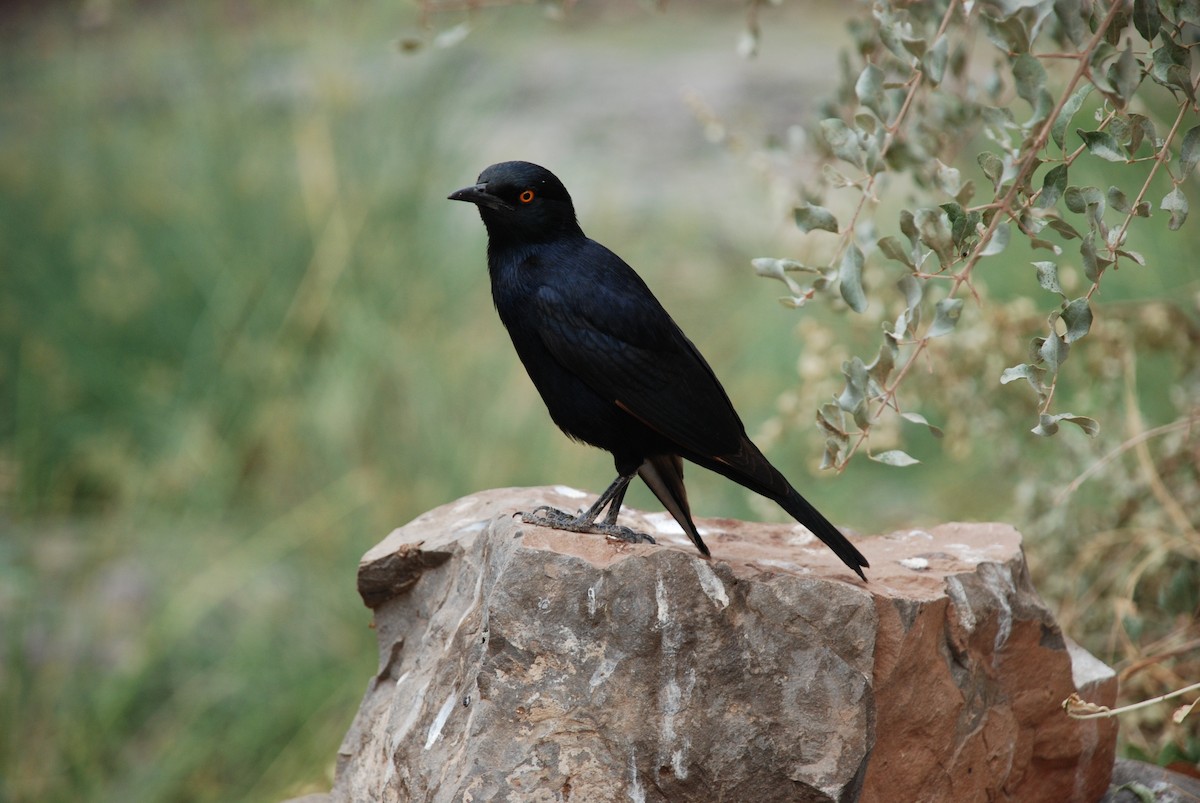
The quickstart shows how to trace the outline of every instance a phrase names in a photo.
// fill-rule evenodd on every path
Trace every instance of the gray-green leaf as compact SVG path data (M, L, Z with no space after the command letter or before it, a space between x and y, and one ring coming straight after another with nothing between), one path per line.
M1032 263L1037 271L1037 279L1040 286L1044 289L1065 297L1065 295L1060 285L1058 278L1058 267L1056 263L1048 261L1040 261Z
M1127 258L1144 267L1146 263L1145 257L1139 252L1130 250L1118 249L1116 252L1118 256L1122 256Z
M1044 414L1039 415L1039 424L1031 430L1032 433L1041 437L1048 437L1058 433L1059 427L1055 416Z
M1066 239L1076 239L1081 237L1080 233L1070 224L1065 221L1058 218L1048 218L1047 222L1050 228L1051 228Z
M1189 177L1195 166L1200 159L1200 124L1186 131L1182 139L1180 157L1179 180L1183 181Z
M821 121L820 126L824 138L834 155L858 167L863 167L863 156L862 149L857 136L840 118L830 118Z
M818 409L816 418L818 426L826 435L841 438L847 437L844 427L844 417L840 408L832 403L826 403Z
M793 260L763 257L752 259L752 265L757 275L778 280L787 283L792 280L785 274L789 272L801 272L818 273L818 269L803 264Z
M1090 31L1085 23L1085 19L1091 16L1090 5L1085 17L1080 0L1056 0L1053 5L1055 14L1072 42L1077 45L1082 45L1090 35Z
M1104 194L1095 186L1079 187L1069 186L1063 193L1064 200L1069 210L1074 213L1081 214L1087 212L1090 205L1099 207L1098 211L1102 214L1105 201Z
M834 233L838 233L838 223L835 216L826 208L819 206L804 203L793 209L793 214L796 225L801 231L806 233L813 230L824 230Z
M854 357L850 360L843 362L842 371L846 381L846 386L836 400L838 407L851 414L857 425L864 430L870 426L866 418L867 405L866 400L871 380L865 365L859 357Z
M901 232L908 238L914 249L917 247L919 240L919 233L917 229L913 213L907 209L902 209L899 215L899 224Z
M1043 180L1042 190L1035 205L1039 208L1044 209L1053 207L1057 202L1067 187L1068 175L1068 166L1064 163L1056 166L1047 172Z
M896 237L892 236L888 236L880 239L876 244L882 254L889 259L900 262L911 269L916 268L909 254Z
M1065 139L1066 131L1071 119L1079 110L1085 98L1093 90L1093 84L1085 82L1075 90L1064 105L1058 117L1053 124L1051 133L1054 140L1061 150L1065 150Z
M1190 57L1187 49L1176 43L1168 37L1163 37L1162 45L1153 52L1153 64L1150 75L1159 83L1169 88L1173 87L1182 90L1189 99L1195 102L1195 95L1191 84L1188 66Z
M1001 158L987 150L978 154L977 161L984 174L992 183L994 189L998 187L1004 171L1004 164Z
M878 117L883 118L887 116L883 106L884 98L883 86L884 74L880 68L873 64L868 64L860 74L855 85L856 96L861 104L874 112Z
M1067 413L1059 415L1059 419L1073 424L1077 426L1086 434L1090 437L1094 437L1099 433L1100 427L1099 423L1095 420L1089 417L1075 415Z
M910 274L906 274L900 278L897 283L897 288L904 297L906 305L905 312L911 314L917 309L923 297L925 285Z
M955 328L960 317L964 300L956 298L944 298L935 305L934 320L926 334L928 338L938 337L948 334Z
M1036 106L1039 93L1045 87L1046 73L1039 60L1031 54L1025 52L1018 56L1013 65L1013 75L1017 94L1032 106Z
M922 60L923 69L930 82L935 85L940 84L943 78L948 58L948 36L942 35L936 41L932 47L927 51Z
M1085 275L1091 282L1096 283L1105 269L1112 264L1111 260L1097 256L1094 239L1094 233L1089 232L1087 236L1081 238L1080 254Z
M1151 42L1159 32L1161 22L1159 12L1157 0L1134 0L1133 9L1133 22L1137 31L1147 42Z
M900 415L905 420L922 425L928 428L931 435L936 438L942 438L944 434L943 430L935 425L931 424L923 415L913 412L905 412Z
M954 260L953 237L948 216L943 209L932 208L923 208L918 210L915 216L915 223L920 236L921 242L930 248L937 254L942 269L949 267Z
M870 459L876 462L895 467L905 467L917 464L921 462L901 450L889 450L887 451L870 455Z
M1128 213L1130 210L1129 202L1125 193L1116 186L1110 186L1106 194L1106 198L1109 206L1113 209L1121 213Z
M1007 247L1011 234L1009 223L1002 223L997 226L992 235L984 246L979 252L980 256L991 256L1002 252Z
M1035 237L1030 239L1030 247L1037 249L1048 250L1057 255L1061 255L1063 249L1050 241Z
M1186 220L1189 210L1187 199L1179 187L1175 186L1163 199L1160 205L1160 209L1171 212L1171 216L1167 226L1173 231L1178 230Z
M984 25L984 31L990 41L1002 50L1014 53L1025 53L1029 50L1030 42L1030 32L1023 15L1017 14L1015 10L1004 10L1001 17L995 17L990 14L985 14L980 18Z
M948 195L952 197L957 195L960 191L962 187L961 172L957 169L946 165L937 159L936 164L937 165L934 176L939 188Z
M1044 393L1045 389L1042 378L1045 374L1045 370L1039 366L1022 363L1004 370L1000 378L1001 384L1006 384L1021 379L1025 379L1036 393L1040 395Z
M1042 344L1039 350L1039 356L1045 363L1050 372L1057 373L1069 354L1069 346L1065 340L1055 332L1052 331Z
M1062 313L1062 319L1068 328L1064 337L1067 344L1073 343L1088 334L1093 318L1087 298L1082 297L1073 300L1065 307Z
M1076 132L1084 141L1086 146L1090 153L1108 161L1117 162L1123 162L1127 159L1121 152L1118 144L1113 136L1105 131L1095 131L1089 132L1077 128Z
M1123 108L1133 96L1141 80L1142 71L1132 51L1132 44L1130 41L1120 56L1109 69L1109 79L1116 89Z
M1052 436L1058 432L1059 428L1058 422L1063 421L1074 424L1090 437L1096 436L1099 431L1099 423L1093 419L1083 416L1078 416L1071 413L1066 413L1051 415L1042 413L1039 417L1039 425L1032 429L1033 434L1044 437Z
M881 387L885 386L895 366L895 360L898 353L898 346L895 338L887 331L885 326L883 341L875 359L871 364L867 365L868 375L875 385Z
M840 291L843 298L853 311L861 313L867 308L867 300L862 284L862 271L864 263L864 255L857 245L852 243L844 254L839 271Z

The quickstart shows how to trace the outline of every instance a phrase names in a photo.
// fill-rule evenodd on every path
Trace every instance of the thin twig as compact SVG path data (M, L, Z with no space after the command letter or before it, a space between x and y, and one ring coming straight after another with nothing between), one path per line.
M1125 441L1091 465L1055 497L1054 506L1061 506L1068 497L1077 491L1081 485L1107 465L1127 451L1146 441L1178 430L1187 429L1200 423L1200 413L1194 412L1188 416L1170 423L1141 432Z
M1117 708L1111 708L1086 702L1075 693L1064 701L1062 705L1068 716L1074 719L1081 720L1109 718L1131 711L1151 706L1161 702L1181 696L1190 692L1200 690L1200 683L1196 683L1178 690L1153 698Z
M1131 664L1119 673L1118 678L1119 683L1123 683L1141 670L1159 663L1163 661L1194 650L1200 649L1200 639L1196 639L1173 649L1141 659Z

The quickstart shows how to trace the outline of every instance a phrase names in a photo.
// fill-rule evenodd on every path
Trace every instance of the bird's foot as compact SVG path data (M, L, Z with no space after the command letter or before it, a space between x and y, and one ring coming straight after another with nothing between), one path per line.
M592 525L592 531L603 534L609 539L634 544L656 544L654 537L621 525L598 523Z
M572 532L601 534L610 539L630 543L656 544L651 536L620 525L584 520L580 517L573 516L555 508L547 506L541 506L533 511L520 513L521 519L524 523Z

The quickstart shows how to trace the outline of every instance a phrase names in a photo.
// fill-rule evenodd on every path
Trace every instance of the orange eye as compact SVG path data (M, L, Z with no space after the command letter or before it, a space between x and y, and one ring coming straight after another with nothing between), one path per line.
M526 204L531 203L535 196L534 192L530 189L525 189L519 196L519 201Z

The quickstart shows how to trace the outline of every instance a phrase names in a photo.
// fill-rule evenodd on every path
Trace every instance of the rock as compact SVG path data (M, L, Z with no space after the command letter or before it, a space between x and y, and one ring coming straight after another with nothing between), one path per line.
M1101 799L1100 803L1145 803L1150 800L1156 803L1200 803L1200 778L1184 775L1159 766L1126 759L1117 759L1108 793Z
M1065 717L1060 704L1072 691L1097 704L1113 705L1117 683L1112 671L1066 639L1031 585L1017 531L1001 524L950 524L856 541L871 563L866 585L802 527L716 519L699 522L715 557L703 560L666 514L623 513L622 522L656 535L659 546L635 546L525 525L511 515L544 503L575 510L591 500L571 489L503 489L476 494L424 514L369 551L360 564L360 593L374 611L382 661L339 752L333 801L843 801L1095 801L1106 791L1113 764L1116 727L1112 720L1075 721Z

